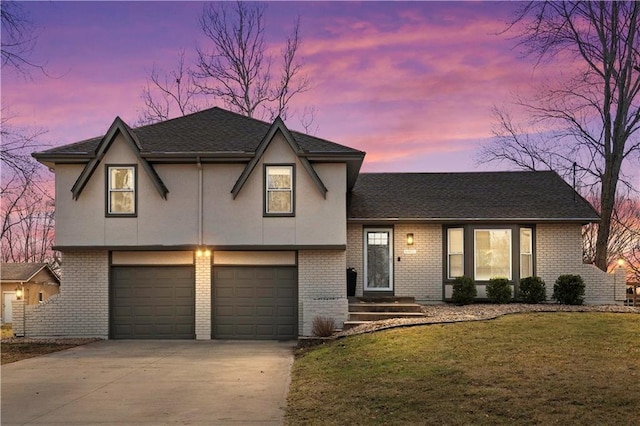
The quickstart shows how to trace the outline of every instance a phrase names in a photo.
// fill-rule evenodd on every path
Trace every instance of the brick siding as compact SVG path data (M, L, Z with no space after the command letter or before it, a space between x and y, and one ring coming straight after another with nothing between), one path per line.
M195 331L197 340L210 340L212 332L212 303L212 264L213 258L205 256L197 257L196 255L195 260Z
M60 294L51 297L41 304L25 306L18 304L14 310L14 321L17 326L15 335L23 335L29 337L91 337L108 338L109 328L109 290L108 286L109 272L108 252L104 250L66 251L62 256L63 274L61 279ZM21 313L24 308L24 317Z
M299 250L298 255L298 289L299 311L299 334L306 336L311 335L313 319L318 316L323 316L333 318L339 327L348 319L348 301L346 295L346 252L339 250Z

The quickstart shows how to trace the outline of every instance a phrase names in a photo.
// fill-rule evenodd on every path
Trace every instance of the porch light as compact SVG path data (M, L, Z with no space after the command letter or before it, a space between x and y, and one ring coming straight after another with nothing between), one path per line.
M20 287L16 288L16 297L18 300L22 299L23 295L23 291L22 288L18 288Z
M196 256L199 257L211 257L211 250L207 248L198 248L196 251Z
M621 258L617 260L617 263L618 267L623 267L625 263L625 260Z
M414 234L412 233L408 233L407 236L407 245L413 245L414 243Z

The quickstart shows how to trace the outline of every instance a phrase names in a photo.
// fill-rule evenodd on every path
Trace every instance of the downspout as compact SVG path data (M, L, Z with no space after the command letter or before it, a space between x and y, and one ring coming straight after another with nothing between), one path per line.
M203 241L203 174L202 165L199 157L197 157L198 179L198 248L202 247Z

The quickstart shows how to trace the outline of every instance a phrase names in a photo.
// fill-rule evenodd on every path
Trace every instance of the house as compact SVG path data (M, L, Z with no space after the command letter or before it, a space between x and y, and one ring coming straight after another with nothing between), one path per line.
M581 226L599 219L593 208L553 172L402 174L360 174L365 152L288 129L279 117L271 124L214 107L197 113L134 129L117 117L104 136L36 153L34 157L56 173L56 248L63 253L63 286L55 302L24 310L24 335L94 336L108 338L287 339L310 334L313 319L320 315L333 317L340 323L348 318L346 271L349 266L357 270L357 295L411 295L421 302L442 302L450 296L452 278L462 274L472 275L481 286L493 275L508 276L517 291L517 278L535 273L551 283L562 273L580 273L588 283L587 298L591 303L614 302L616 289L612 277L581 261Z
M8 263L2 262L0 265L0 281L2 296L2 308L0 315L2 319L2 323L12 323L12 305L15 300L21 299L25 301L27 305L34 305L43 303L52 296L59 293L60 279L47 263Z

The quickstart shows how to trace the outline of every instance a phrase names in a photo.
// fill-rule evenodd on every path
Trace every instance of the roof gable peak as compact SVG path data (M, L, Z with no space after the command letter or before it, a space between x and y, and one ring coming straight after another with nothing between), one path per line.
M296 156L302 165L314 182L321 195L326 198L327 189L306 157L301 155L305 152L299 145L292 134L286 126L280 116L277 116L265 135L262 139L255 151L255 155L247 165L233 187L231 191L233 195L233 199L235 199L264 154L278 132L281 132L285 140Z
M77 200L86 185L92 176L118 135L121 134L126 142L133 152L142 166L149 175L156 188L163 199L166 199L168 190L153 168L140 154L142 146L137 136L124 120L117 116L102 139L101 139L94 151L94 157L86 165L71 189L73 195L73 199Z

